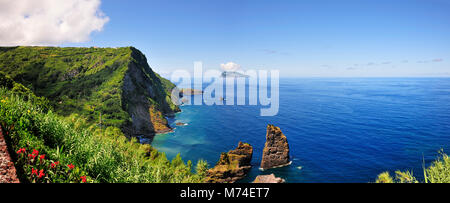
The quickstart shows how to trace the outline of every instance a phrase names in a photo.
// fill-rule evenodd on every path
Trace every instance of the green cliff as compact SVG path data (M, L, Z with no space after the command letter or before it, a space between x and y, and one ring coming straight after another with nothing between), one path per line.
M92 123L101 123L105 126L119 127L128 138L137 135L144 135L150 138L156 133L171 131L164 116L171 116L180 109L170 101L170 92L175 86L169 81L161 77L150 68L144 55L138 50L133 47L115 48L69 48L47 47L2 47L0 51L0 71L12 78L15 82L20 83L30 89L38 96L48 98L51 107L59 114L66 117L76 113Z
M179 155L172 160L168 160L165 155L148 145L138 143L136 139L128 139L124 136L147 135L151 138L155 133L170 130L165 116L170 116L180 110L170 100L168 95L175 86L151 70L144 55L133 47L113 49L83 48L23 47L0 48L0 133L5 136L20 182L29 183L162 183L189 183L204 182L207 166L207 162L199 161L194 169L191 161L184 162ZM103 117L99 126L100 112Z

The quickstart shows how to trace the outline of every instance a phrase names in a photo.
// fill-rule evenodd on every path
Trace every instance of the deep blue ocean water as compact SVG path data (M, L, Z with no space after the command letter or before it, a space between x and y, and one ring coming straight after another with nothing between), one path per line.
M249 142L254 148L251 173L241 182L251 182L257 175L274 173L288 182L373 182L379 173L386 171L405 170L412 170L415 176L423 178L422 159L428 165L439 156L439 149L450 152L450 78L294 78L281 78L280 83L280 102L279 115L272 117L263 117L259 116L261 106L205 106L181 106L182 112L177 114L175 118L170 120L172 127L177 122L187 123L187 126L177 126L173 133L157 135L152 143L157 149L166 153L169 159L180 153L184 160L192 160L194 164L200 159L204 159L213 167L218 160L221 153L236 148L239 141ZM266 127L269 123L278 126L288 138L292 161L290 166L261 172L259 168L265 141Z

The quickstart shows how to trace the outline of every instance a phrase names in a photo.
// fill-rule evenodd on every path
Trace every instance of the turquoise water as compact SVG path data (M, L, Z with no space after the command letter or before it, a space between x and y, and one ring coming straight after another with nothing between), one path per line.
M199 159L207 160L211 167L217 162L221 153L235 148L239 141L248 142L255 148L252 163L253 167L247 178L241 182L250 182L259 174L274 173L290 182L373 182L378 174L385 171L412 170L416 176L422 177L422 157L428 164L436 158L440 149L449 152L450 145L450 78L367 78L333 79L326 78L308 79L303 78L291 79L280 79L280 104L279 115L272 117L263 117L259 116L261 106L181 106L182 112L177 114L174 119L170 119L171 125L177 129L172 133L157 135L151 144L172 159L178 152L186 160L191 160L195 163ZM262 172L259 167L265 141L266 127L269 123L279 126L288 139L291 151L292 165ZM175 126L176 122L188 123L186 126Z

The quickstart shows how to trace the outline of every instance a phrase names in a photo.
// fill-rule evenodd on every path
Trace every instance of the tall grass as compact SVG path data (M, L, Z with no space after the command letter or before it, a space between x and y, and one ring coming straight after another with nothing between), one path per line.
M428 168L423 167L424 178L423 183L450 183L450 159L447 154L440 151L441 156L436 159ZM390 172L385 172L379 175L376 181L378 183L419 183L419 180L413 176L412 172L408 171L404 172L400 171L395 171L395 178L392 178L389 173Z
M139 144L134 139L129 142L118 128L112 126L102 130L98 126L88 124L85 120L75 114L67 118L63 118L50 111L45 113L41 108L25 97L16 95L5 89L0 89L0 124L5 134L7 134L14 152L21 148L36 149L45 154L50 159L64 163L73 163L92 178L96 182L104 182L113 183L117 182L138 183L165 183L198 182L203 181L207 163L202 161L198 163L196 173L192 173L192 164L189 160L186 165L179 155L170 162L164 154L159 152L148 145ZM26 181L26 176L22 174L21 179Z

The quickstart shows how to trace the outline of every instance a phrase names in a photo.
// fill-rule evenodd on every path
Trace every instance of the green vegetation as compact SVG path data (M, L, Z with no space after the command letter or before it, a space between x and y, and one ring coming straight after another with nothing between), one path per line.
M144 55L138 50L132 47L118 48L68 48L46 47L0 47L0 127L10 147L17 153L13 155L20 180L24 182L102 182L108 183L121 182L205 182L208 166L205 161L198 161L194 174L191 160L185 163L179 155L172 160L168 160L164 153L160 153L149 145L143 145L126 135L130 131L134 132L132 118L146 111L148 118L152 125L149 130L153 132L164 132L168 130L166 116L178 111L179 107L172 103L169 95L175 85L152 71ZM443 155L424 171L424 183L450 183L450 160L447 155ZM378 176L377 183L419 183L411 172L396 171L393 178L387 171ZM217 171L241 170L234 154L222 154L223 164L216 167Z
M437 160L433 162L431 166L427 168L424 168L424 183L450 183L450 158L445 154L441 152L442 155ZM418 179L414 177L412 173L408 171L404 172L400 171L395 171L395 178L390 176L389 172L385 172L380 174L377 179L375 183L419 183Z
M5 88L18 95L22 95L29 96L26 98L31 100L42 109L44 110L48 110L50 108L49 103L49 101L44 97L36 97L32 91L21 84L16 82L8 76L0 72L0 88Z
M172 103L169 96L175 85L152 71L144 55L138 50L132 47L118 48L68 48L46 47L0 47L0 126L11 150L17 152L13 155L20 180L24 182L50 183L55 182L98 182L102 183L129 182L149 183L170 182L203 182L207 168L207 163L203 161L198 162L194 172L191 160L186 163L178 156L171 161L167 159L164 153L160 153L149 145L142 145L125 133L136 132L135 126L136 112L148 111L148 123L143 123L144 115L140 120L143 126L154 125L142 132L157 132L154 130L166 130L167 121L164 116L179 111L179 107Z
M24 85L38 96L48 98L50 105L59 115L68 116L75 113L92 123L98 121L100 113L102 114L102 125L118 127L123 130L131 126L131 116L128 110L130 106L136 105L136 95L124 95L124 77L130 72L131 66L143 73L146 81L136 81L132 77L133 83L139 88L131 90L130 94L145 95L150 103L158 104L154 107L165 115L178 111L178 107L172 103L168 96L170 91L175 87L170 81L162 78L151 70L144 55L138 50L132 47L116 48L70 48L48 47L12 47L0 48L0 71L11 77L16 82ZM150 86L152 95L145 90Z
M41 154L45 154L45 159L50 161L40 164L22 160L20 153L16 154L16 166L21 181L30 182L36 182L38 176L37 171L29 170L43 165L58 162L60 166L74 165L73 173L66 169L62 169L55 175L48 169L43 169L47 182L80 182L83 177L89 182L105 182L109 183L122 182L202 182L204 178L207 168L206 162L200 161L196 167L197 173L192 173L192 164L189 160L186 165L179 155L171 161L167 160L164 154L157 151L149 145L141 145L134 140L128 141L123 135L119 128L111 126L103 130L76 115L69 116L64 119L51 111L46 112L30 98L35 96L21 96L13 91L1 87L0 92L0 124L13 150L18 151L24 148L28 151L35 149Z

